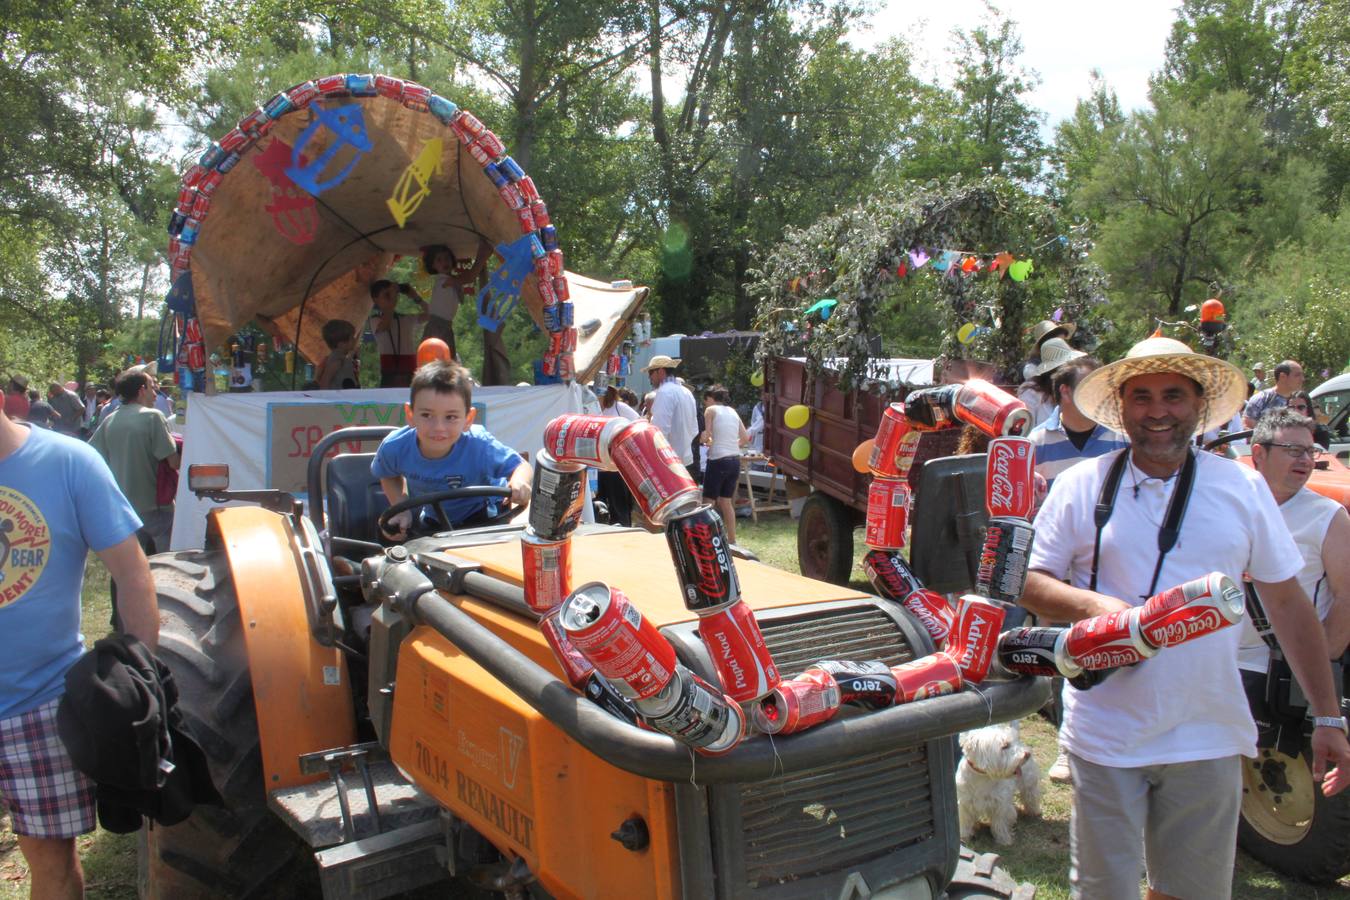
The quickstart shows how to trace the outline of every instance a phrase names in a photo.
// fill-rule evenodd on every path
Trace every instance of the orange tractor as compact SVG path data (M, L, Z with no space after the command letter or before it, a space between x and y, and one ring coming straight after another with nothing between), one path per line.
M394 547L379 543L377 518L389 514L365 453L327 456L338 443L379 440L390 428L360 428L332 433L310 458L308 516L294 496L278 491L230 491L225 467L201 467L190 476L200 496L252 503L210 511L206 547L152 558L162 616L161 654L176 676L184 714L205 750L226 807L201 807L183 824L145 831L140 851L143 898L295 896L317 871L323 897L383 897L454 878L458 891L491 891L514 897L910 897L1007 896L1012 887L988 857L959 861L952 736L964 729L1027 715L1047 701L1048 681L1028 678L872 712L853 711L799 735L750 738L722 757L695 756L684 744L611 715L567 684L522 595L521 527L507 524L421 536ZM894 665L932 652L930 637L903 610L869 595L742 560L738 567L744 595L782 672L794 673L823 658L878 660ZM584 525L573 541L574 578L620 585L677 650L679 661L707 680L717 677L683 601L662 538L639 530Z

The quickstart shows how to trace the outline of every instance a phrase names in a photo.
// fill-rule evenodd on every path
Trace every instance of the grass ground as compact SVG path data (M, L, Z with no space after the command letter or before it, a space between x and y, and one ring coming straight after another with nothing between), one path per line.
M1071 794L1067 787L1045 782L1042 819L1018 821L1014 846L1000 849L984 830L970 844L976 851L1000 853L1004 867L1018 880L1035 884L1042 900L1067 898L1068 828ZM100 830L78 841L86 873L87 896L96 900L132 900L136 895L135 835L115 835ZM1323 900L1350 899L1350 877L1333 887L1311 887L1284 877L1239 852L1233 895L1240 900ZM743 519L737 524L738 542L754 551L764 563L797 572L795 525L784 512L763 516L758 524ZM83 631L89 644L108 632L109 603L106 572L96 558L91 560L86 572ZM27 870L6 819L0 821L0 900L19 900L28 896ZM1024 720L1023 733L1044 773L1051 766L1056 752L1054 729L1038 716ZM861 589L869 587L860 567L855 567L850 583Z

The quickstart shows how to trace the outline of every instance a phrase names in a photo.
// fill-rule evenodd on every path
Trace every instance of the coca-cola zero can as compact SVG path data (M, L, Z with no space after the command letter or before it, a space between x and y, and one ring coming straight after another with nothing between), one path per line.
M902 606L917 619L930 636L937 647L942 647L950 634L955 618L955 612L944 597L932 591L921 588L906 595L901 602Z
M989 441L986 474L986 506L990 516L1029 519L1034 508L1035 448L1031 441L1025 438L1012 436L1000 436Z
M746 721L742 708L683 666L679 665L666 686L653 697L635 700L635 705L649 726L686 744L705 755L720 755L734 748L744 738Z
M615 435L608 449L614 463L647 518L658 524L695 507L701 502L701 490L658 427L644 420L630 422Z
M865 530L865 542L871 548L895 550L905 546L904 535L907 520L909 493L908 484L901 478L873 477L869 488Z
M586 697L612 715L625 720L632 724L637 725L642 721L632 701L621 694L597 672L592 672L586 680L582 690Z
M673 517L667 523L665 532L686 608L701 615L727 607L740 599L740 585L729 547L729 542L721 516L706 504L689 513Z
M891 403L885 409L875 438L868 465L869 469L874 475L886 477L899 477L900 473L897 467L897 456L903 439L910 430L908 421L905 417L903 403Z
M752 609L743 601L739 601L718 611L699 614L698 631L712 657L724 690L735 702L744 703L760 698L775 688L781 679L771 654L765 643Z
M527 529L521 537L523 590L526 602L534 612L548 613L560 605L571 591L571 551L570 536L557 540L547 540Z
M1030 675L1035 676L1075 678L1083 671L1069 655L1065 647L1068 629L1061 627L1019 627L1002 633L999 638L995 666L1013 675Z
M751 708L752 721L758 731L768 734L790 734L802 731L833 718L842 705L841 691L833 676L819 668L813 668L794 678L783 682Z
M988 599L974 594L966 594L961 597L945 651L959 666L965 683L976 684L983 680L988 671L993 659L1005 613L1003 605L995 603Z
M914 591L925 589L922 583L915 575L900 552L877 549L869 549L863 559L863 568L870 582L879 595L887 599L898 601Z
M837 686L841 704L858 706L867 709L879 709L892 705L896 688L895 678L889 666L879 660L861 662L845 660L822 660L808 668L802 677L818 671L829 674Z
M1231 578L1217 571L1155 594L1143 603L1139 616L1142 636L1152 647L1172 646L1219 630L1240 621L1245 609L1244 593Z
M546 450L540 450L536 457L533 473L533 480L528 519L530 527L538 537L544 540L560 540L573 532L579 523L582 514L584 465L574 462L560 462Z
M633 699L650 697L661 691L671 679L676 663L674 648L624 595L622 591L599 582L594 582L579 587L563 601L559 621L572 643L619 692Z
M911 392L906 398L904 404L904 412L911 430L935 430L951 426L955 422L953 408L958 385L940 385Z
M953 659L944 653L940 652L891 668L891 672L896 681L895 705L951 694L960 691L964 683L961 669Z
M1071 626L1065 641L1065 650L1076 664L1086 670L1100 670L1132 665L1157 654L1157 650L1144 639L1140 622L1140 606L1126 609L1081 620Z
M955 396L952 411L956 419L974 426L990 436L1009 435L1020 435L1029 432L1034 424L1033 417L1022 401L989 382L981 379L971 379L961 385Z
M1029 555L1034 537L1034 527L1023 519L1000 517L989 519L976 576L976 590L983 596L1006 603L1016 603L1020 598L1025 585Z

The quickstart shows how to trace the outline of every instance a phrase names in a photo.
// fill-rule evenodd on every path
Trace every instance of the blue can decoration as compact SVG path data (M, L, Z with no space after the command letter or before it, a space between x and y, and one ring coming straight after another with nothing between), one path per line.
M222 174L228 173L241 160L241 154L238 152L228 154L224 159L222 159L216 167L216 170Z
M490 163L483 167L484 172L492 181L495 186L499 188L505 187L509 182L508 178L500 171L496 164Z
M278 119L293 109L294 105L292 101L288 95L284 93L278 93L263 106L263 110L268 118L274 120Z
M198 235L199 223L194 219L187 219L184 223L178 235L179 243L183 245L194 245Z
M559 303L543 306L543 315L545 330L549 333L560 333L563 327L562 322L562 308L563 304Z
M572 301L563 301L558 304L561 308L561 325L565 328L574 326L574 309Z
M546 256L546 252L544 247L537 234L530 234L529 236L531 255L533 259L539 259Z
M428 108L432 115L444 124L448 124L458 111L457 105L445 98L433 93L428 99Z
M619 358L618 375L628 377L631 373L631 363L629 355L620 355Z
M187 216L182 213L175 210L171 216L168 225L168 233L172 236L176 236L180 234L187 220Z
M510 156L506 156L497 162L498 167L507 177L512 182L518 181L524 178L525 174L522 168Z
M203 153L199 159L199 163L204 169L209 170L216 169L221 161L223 161L228 154L219 144L213 142Z
M347 74L346 79L346 86L349 93L355 97L376 96L375 76L371 74Z
M541 238L545 251L557 250L559 247L557 237L556 227L550 224L543 227L540 231Z

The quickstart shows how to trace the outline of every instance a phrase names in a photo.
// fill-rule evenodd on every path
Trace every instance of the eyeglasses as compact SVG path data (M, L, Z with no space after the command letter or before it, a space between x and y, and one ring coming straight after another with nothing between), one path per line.
M1305 458L1315 461L1321 457L1324 451L1316 445L1308 446L1288 443L1272 442L1264 442L1260 445L1267 447L1279 447L1289 456L1295 460Z
M1295 412L1310 413L1310 407L1304 404L1290 404L1288 408Z

